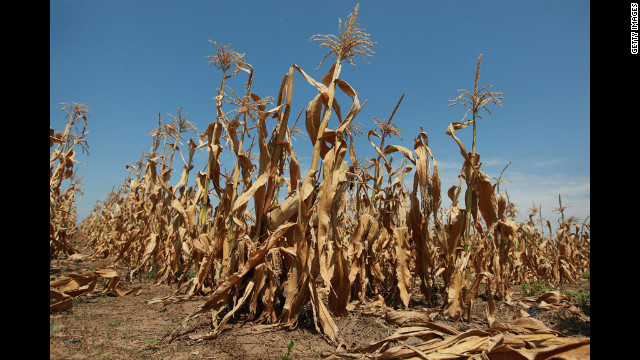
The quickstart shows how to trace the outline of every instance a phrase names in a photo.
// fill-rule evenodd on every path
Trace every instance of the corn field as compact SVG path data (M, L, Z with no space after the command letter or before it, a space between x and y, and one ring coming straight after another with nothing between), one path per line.
M485 174L476 145L476 128L484 111L491 115L491 106L500 106L505 94L479 85L482 54L478 58L473 90L461 90L448 106L465 111L463 118L443 128L436 126L431 131L444 131L459 147L461 164L458 184L441 184L437 161L428 142L427 124L418 127L412 149L400 145L400 130L392 123L395 112L402 105L403 93L388 119L373 118L371 130L356 118L363 107L355 85L340 77L343 61L355 67L357 57L366 62L375 44L357 20L357 6L335 35L314 35L310 40L328 51L319 66L327 59L334 63L319 80L295 64L285 73L276 97L262 96L252 92L254 69L234 47L211 41L216 53L208 58L210 66L221 73L215 98L216 120L200 131L181 109L168 120L158 116L158 126L152 130L150 148L127 166L128 176L118 188L110 192L76 228L75 205L81 182L74 176L75 148L86 150L87 106L67 103L69 121L63 133L51 130L50 217L50 258L73 253L67 239L78 231L94 251L91 256L106 258L127 266L129 281L151 273L156 283L176 284L175 293L149 302L176 302L203 295L203 304L185 319L169 340L188 333L194 319L211 313L211 332L192 338L209 339L219 334L234 315L243 314L248 322L283 328L295 328L301 313L311 310L315 328L332 344L340 343L334 317L345 316L351 303L366 304L383 299L387 306L409 309L418 302L443 310L452 320L467 321L475 298L482 292L489 298L488 322L493 323L493 299L510 300L510 285L541 279L555 283L573 283L590 268L590 221L566 217L560 200L561 225L554 232L549 221L541 218L534 203L525 222L517 222L515 208L501 185L502 178ZM304 130L297 126L302 114L291 117L295 75L317 90L315 97L304 100ZM308 136L313 149L310 169L301 168L293 141L295 136ZM376 156L364 159L354 145L354 137L367 137ZM205 171L194 171L193 156L200 151L208 156ZM245 80L245 89L232 89L227 84L230 78ZM459 132L473 131L473 142L465 145L459 138ZM221 160L224 151L231 153L233 162L223 164ZM342 92L351 103L338 104L337 93ZM414 171L413 184L407 184L404 176ZM452 206L443 208L443 196L448 196ZM60 183L71 178L71 185L63 190ZM77 135L71 130L83 122L83 128ZM172 167L181 161L182 168Z
M56 132L50 126L50 260L57 257L61 254L73 254L74 250L69 246L69 240L77 231L76 222L77 218L76 211L77 194L83 195L81 188L82 180L75 175L78 167L74 168L76 151L79 148L88 155L88 145L85 138L88 133L87 128L87 115L89 111L86 105L65 103L62 110L66 112L66 117L69 118L64 131ZM63 180L68 180L68 184L63 184ZM81 123L83 130L78 130Z

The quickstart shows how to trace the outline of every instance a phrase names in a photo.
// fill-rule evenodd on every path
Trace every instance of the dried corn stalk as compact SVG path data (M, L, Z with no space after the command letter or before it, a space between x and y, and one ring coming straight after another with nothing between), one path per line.
M88 146L85 138L88 134L87 127L87 116L89 112L86 105L74 103L63 103L65 112L68 119L65 129L61 132L56 132L50 126L50 260L57 257L61 254L71 254L75 252L69 244L69 239L77 232L76 221L76 211L77 193L83 194L80 188L82 181L76 177L74 167L76 151L79 146L88 155ZM72 182L65 188L62 182L68 178ZM78 127L82 125L82 130Z
M575 281L579 271L589 267L589 224L567 219L556 233L544 239L542 218L518 225L506 193L500 193L501 176L495 183L481 169L480 156L476 149L475 127L479 111L489 103L499 104L502 93L478 90L479 58L474 91L465 93L452 101L467 106L474 118L451 123L446 131L459 146L462 159L459 184L447 188L453 206L441 209L442 186L436 161L422 126L412 148L387 143L401 132L392 122L404 93L387 120L374 119L375 128L366 132L376 158L360 161L352 137L364 134L355 118L366 103L360 103L356 90L340 76L342 59L353 65L354 55L370 56L373 43L356 20L357 6L337 35L314 35L336 60L319 82L294 63L283 77L273 108L267 109L272 99L252 93L253 67L229 46L215 44L217 52L210 63L223 72L216 98L216 120L200 133L180 113L168 124L159 117L149 152L127 167L130 174L122 186L107 197L81 225L97 255L128 264L131 280L143 274L157 282L178 283L175 293L151 301L178 301L202 294L206 301L169 338L190 332L192 320L204 314L212 314L212 332L190 335L198 340L215 337L232 317L242 315L244 320L267 325L294 328L301 313L310 311L316 328L333 345L342 341L333 317L345 314L355 299L370 306L385 303L411 308L420 294L428 305L443 310L453 320L468 319L475 298L483 287L489 299L487 317L494 330L457 333L429 323L426 329L401 329L390 338L362 349L366 356L430 356L446 358L449 351L474 357L504 350L495 320L493 295L509 300L509 284L539 277L556 281ZM313 148L311 167L306 172L301 169L291 137L299 131L289 118L294 98L294 77L297 73L318 92L303 106L305 127ZM206 152L208 165L189 182L195 152ZM455 133L472 124L475 129L471 153ZM390 341L401 341L409 336L422 337L426 344L389 348ZM244 93L234 91L225 81L248 73ZM177 182L170 179L176 150L183 161L182 176ZM347 113L337 101L336 90L345 93L352 102ZM221 154L228 150L232 158L231 170L224 173ZM405 176L415 170L413 187L405 187ZM386 318L406 319L407 314L387 311ZM199 137L183 145L184 133L191 131ZM510 329L532 327L531 320L523 320ZM188 146L188 160L183 156L180 146ZM286 188L284 201L278 194Z

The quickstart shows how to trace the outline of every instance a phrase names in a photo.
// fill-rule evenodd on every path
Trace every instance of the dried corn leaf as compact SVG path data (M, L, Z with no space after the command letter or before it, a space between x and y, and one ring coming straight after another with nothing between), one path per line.
M67 260L72 261L80 261L84 260L89 256L87 255L82 254L78 253L74 253L76 254L69 255L67 259Z
M254 195L258 189L266 184L269 179L269 173L266 172L259 176L249 189L243 192L236 200L231 211L235 211L239 208L247 203Z
M513 325L526 329L534 333L557 333L546 326L543 322L539 320L529 316L530 317L522 317L513 322Z
M460 139L455 136L455 131L466 127L473 123L470 121L464 123L456 122L451 123L447 128L446 133L447 135L451 136L458 145L460 149L460 152L463 157L466 161L469 161L469 155L464 146L460 140Z
M346 253L340 246L335 252L333 257L334 267L333 276L331 280L331 289L329 295L329 307L336 316L341 316L346 314L346 308L351 296L351 284L349 280L349 263L346 257Z
M413 152L407 148L403 146L397 145L387 145L383 151L382 152L383 155L387 155L394 152L398 151L403 155L415 165L416 165L416 160L413 155Z
M97 280L96 274L92 271L89 271L79 274L72 273L63 278L55 280L50 282L50 288L53 288L70 296L74 297L91 292L95 287Z
M412 276L409 268L411 257L410 249L407 241L408 237L407 227L395 227L394 231L396 258L396 275L398 288L400 297L405 307L409 307L409 305L411 294L411 289L410 284Z
M310 76L303 71L299 66L294 64L292 67L299 71L307 81L318 89L319 93L324 93L328 92L329 81L325 81L324 82L325 78L323 78L323 83L320 83L315 80ZM333 74L334 68L333 66L329 71L325 77L330 74Z
M540 348L562 345L583 341L586 338L566 337L562 337L555 334L549 333L517 334L513 334L509 332L502 332L503 338L501 345L505 345L514 348L523 348L527 347L529 348L533 347Z
M250 281L246 286L243 296L241 297L232 310L227 313L215 327L215 329L207 334L203 335L190 335L189 337L194 340L202 340L211 339L218 335L222 331L223 327L230 318L244 303L252 291L254 286L254 282Z
M561 334L558 332L550 329L538 320L530 317L523 317L510 324L503 321L495 320L487 331L494 333L509 332L515 334Z
M129 290L115 289L115 293L119 296L129 296L127 295L138 296L142 291L142 287L141 285L139 286L133 287L130 289Z
M488 228L489 228L498 220L498 206L494 191L494 187L491 183L489 177L484 173L479 170L476 175L473 189L476 193L478 198L478 206L481 214Z
M320 183L317 204L318 225L317 236L320 265L320 273L324 280L325 284L329 284L333 275L330 262L332 257L330 253L332 247L327 243L332 240L328 238L329 232L332 227L331 222L331 211L332 205L336 196L341 174L340 169L342 162L347 150L347 143L343 141L337 141L325 156L323 160L323 181ZM335 236L335 230L332 235Z
M384 256L385 252L383 250L390 238L390 235L387 229L380 224L376 219L371 227L374 227L367 236L367 241L370 245L368 260L370 273L379 283L384 283L386 278L383 271L384 263ZM381 229L378 231L378 226Z
M71 309L73 304L71 296L66 294L65 293L53 288L50 288L50 311L55 312L69 310Z
M254 275L251 281L252 284L255 284L256 288L251 297L249 304L249 316L251 319L255 317L257 313L258 303L258 299L262 289L265 285L267 277L266 274L266 265L263 263L255 267L254 271Z
M87 271L80 274L71 273L64 277L50 282L50 311L58 311L67 310L72 307L71 298L91 293L95 288L98 277L109 279L102 293L111 293L117 296L123 296L132 294L137 295L141 292L141 286L135 287L127 291L118 289L119 277L115 270L106 268L93 271Z
M127 239L126 239L124 244L122 247L118 256L114 261L115 262L119 261L125 254L129 249L133 242L137 240L140 232L140 229L134 229L133 231L129 233Z
M344 93L353 98L356 97L356 91L345 81L341 79L336 79L335 82ZM332 73L334 69L332 68L329 73Z
M459 240L465 229L464 227L465 223L466 211L457 204L451 207L451 224L448 231L447 242L447 247L445 257L446 261L450 261L451 257L454 253L460 242Z
M444 334L453 335L457 335L461 333L455 329L444 324L433 322L431 318L427 313L418 311L396 310L388 308L384 314L385 320L388 324L402 326L410 325L423 327L435 330Z
M357 347L353 352L362 353L372 353L376 352L387 345L389 342L396 341L405 340L412 337L415 337L425 341L435 338L443 338L443 334L424 327L413 326L415 327L400 327L391 335L380 340L372 342L368 344Z
M487 295L488 301L486 310L487 320L489 324L490 328L492 326L495 321L495 307L494 300L492 292L491 279L491 277L489 277L487 285Z
M441 341L432 341L417 345L415 347L433 359L454 359L468 356L475 352L479 352L479 349L488 342L493 335L484 331L472 329L452 337L448 337ZM415 351L409 348L402 346L397 346L382 352L376 359L401 359L416 355Z
M314 283L310 282L308 284L311 296L311 302L314 315L314 322L319 319L320 325L319 329L316 323L316 329L325 336L330 343L337 345L338 341L338 329L333 319L318 295L317 287Z
M531 360L546 359L579 360L590 359L590 339L572 339L570 338L565 340L563 344L533 349L519 348L515 348L511 345L504 344L493 348L489 355L491 359L522 359Z
M235 286L249 271L257 266L264 258L267 252L276 245L286 231L295 225L295 223L290 222L280 226L275 232L274 231L260 247L249 254L248 259L241 269L231 275L220 284L213 293L206 298L205 303L184 319L181 327L174 332L174 336L179 331L184 329L186 323L197 316L210 310L219 308L223 303L229 299L229 294Z
M353 285L357 276L359 278L357 288L359 299L364 299L366 295L366 284L367 278L366 265L366 250L364 246L364 236L368 233L371 226L371 222L372 216L367 213L358 218L358 224L355 232L350 236L349 244L348 257L351 261L348 277L351 286Z
M462 291L464 283L464 278L463 280L464 273L456 269L453 274L450 281L449 285L447 289L447 313L449 317L454 320L458 320L462 317L464 310L463 304Z
M561 294L562 293L558 290L554 290L556 291L549 291L542 294L536 298L536 302L541 302L543 301L549 304L559 304L564 301L568 299L565 295Z
M145 251L143 255L142 260L136 268L131 271L130 277L132 277L135 272L136 272L143 267L150 258L152 254L156 251L157 243L157 235L156 233L152 233L149 235L149 239L145 248Z
M286 199L268 214L270 222L270 228L274 229L293 217L297 213L300 202L299 201L305 202L313 192L317 170L309 170L302 184L300 197L295 196L291 196Z
M494 335L490 332L474 329L451 336L446 336L439 332L422 327L404 327L398 329L391 335L381 340L355 348L352 353L339 352L335 354L348 357L359 357L363 355L377 359L460 359L464 358L483 359L573 359L588 359L590 352L590 338L563 338L556 335L547 333L539 334L521 334L499 333ZM412 337L421 338L424 342L410 346L401 341ZM403 345L386 348L392 341Z
M305 122L307 133L312 143L316 142L318 135L318 129L320 125L321 118L322 112L322 107L321 94L317 94L308 104L305 112L306 124ZM324 152L328 151L328 146L325 144L323 146L327 148Z

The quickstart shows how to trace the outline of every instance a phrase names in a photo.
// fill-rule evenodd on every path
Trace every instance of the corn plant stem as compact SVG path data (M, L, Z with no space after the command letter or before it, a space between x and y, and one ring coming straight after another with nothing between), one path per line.
M190 170L192 169L192 161L195 150L195 148L190 145L189 147L189 151L188 160L185 164L183 171L182 178L184 178L185 182L182 186L184 187L185 191L185 196L186 194L186 190L187 188ZM183 160L184 162L184 157Z
M168 166L171 168L172 166L174 156L177 149L180 138L180 134L178 133L176 136L173 146L172 146L169 158Z
M237 157L236 163L232 173L231 209L233 209L237 196L237 184L239 179L240 167L240 156L243 150L243 143L245 134L247 130L247 126L248 110L243 113L243 126L241 135L238 146ZM227 242L223 244L223 258L222 265L220 269L220 275L222 274L224 269L228 267L232 239L233 217L232 211L230 212L228 218L227 238Z
M281 143L284 139L286 135L288 124L288 119L291 107L293 80L293 68L291 68L287 76L287 89L284 106L285 104L284 111L281 112L274 130L274 134L277 131L273 149L270 155L271 160L269 167L270 176L266 191L266 197L265 210L273 204L271 202L273 198L275 190L278 185L278 167L283 149ZM258 234L262 234L259 226L258 228Z
M209 174L209 169L211 168L212 160L212 156L210 153L208 162L206 179L204 187L202 204L202 208L200 218L200 224L203 232L205 230L206 218L208 203L209 183L210 179ZM210 140L208 144L210 146Z
M472 123L473 127L472 150L472 154L470 158L470 164L476 157L476 122L480 104L479 105L480 100L478 94L478 84L481 62L482 54L480 54L478 59L474 85L474 91L472 101ZM466 226L466 236L469 237L470 227L470 217L473 206L472 202L473 198L473 186L476 176L476 171L475 164L471 164L473 170L469 184L469 194L467 198L466 220L465 218Z
M474 184L476 177L476 171L475 164L470 164L472 165L471 178L468 185L468 192L466 204L467 205L465 223L466 227L466 234L465 238L470 235L470 230L471 214L473 206L473 196ZM472 150L472 155L470 158L470 162L474 161L475 157L475 151ZM473 145L475 148L475 113L474 115L474 123L473 121L474 129L474 141Z
M312 156L311 170L315 171L318 170L318 166L323 139L322 139L324 130L327 128L330 117L335 95L335 81L339 76L341 68L341 59L339 55L333 68L333 72L327 94L328 98L321 122L319 126ZM319 275L319 262L320 257L316 255L310 270L312 279ZM313 196L309 196L306 201L306 205L299 204L299 210L303 208L310 209ZM305 228L310 220L310 218L305 216L299 220L304 220L300 227ZM315 250L318 255L324 250L317 247L319 246L317 241L315 245Z
M327 95L328 95L328 99L323 116L323 117L318 129L317 138L315 143L313 152L312 159L311 169L316 170L318 169L318 164L320 156L321 147L322 143L322 138L324 131L327 127L331 114L334 100L335 92L335 87L336 85L335 80L338 79L341 69L341 60L342 59L338 58L335 64Z
M377 160L376 159L375 172L374 185L372 191L371 202L374 209L376 208L375 203L376 205L376 197L378 192L379 192L381 184L381 180L379 183L378 179L380 176L380 161L382 157L379 153ZM385 138L387 134L383 133L379 149L384 149Z
M472 123L473 127L472 148L471 156L468 160L472 170L468 185L468 193L466 197L465 231L465 233L462 237L464 251L470 251L469 247L470 243L470 236L471 220L473 205L473 191L474 187L473 185L475 181L478 169L476 169L476 165L473 163L476 157L476 121L479 108L478 85L480 67L482 54L480 54L478 60L474 86L474 92L472 98ZM468 321L470 322L470 306L467 310ZM469 273L467 273L467 282L469 282ZM469 269L467 266L467 272Z
M161 181L164 181L163 176L164 173L167 168L171 169L172 167L173 159L179 143L181 137L180 133L183 131L180 127L175 133L175 137L171 135L170 131L169 129L165 135L165 144L163 148L163 162L161 174ZM169 150L170 154L168 157L168 162L165 166L165 153L164 149L168 136L172 136L174 138L174 142ZM175 191L168 192L163 187L161 191L161 195L167 192L170 197L172 201L175 197ZM171 213L168 211L166 215L167 219L167 223L169 223L171 218ZM180 110L178 113L180 117ZM180 219L183 217L180 215ZM164 195L161 196L164 198Z
M476 149L476 119L479 109L480 105L480 101L478 91L478 85L479 77L481 62L482 54L480 54L478 60L476 73L474 86L473 105L473 136L472 149L472 153L475 157Z
M207 167L202 204L202 207L200 219L200 224L203 232L204 231L206 222L206 217L208 206L208 198L210 177L210 173L213 161L213 154L209 153L208 163ZM208 138L207 146L209 147L211 145L213 138L217 132L217 129L220 125L220 119L223 115L222 110L222 97L224 93L226 76L226 70L223 70L223 75L219 92L221 96L218 98L216 98L216 105L217 113L216 120L212 134Z
M162 128L161 123L160 112L158 115L158 122L159 124L158 128L161 132L162 138L163 136L163 141L161 159L162 159L161 164L160 174L162 174L166 168L166 159L167 161L166 153L167 149L168 131L166 130L161 130Z
M260 174L263 171L269 171L270 175L266 190L264 207L261 211L260 219L256 218L256 229L255 233L258 239L262 238L265 232L265 228L263 228L263 220L265 216L265 212L271 205L270 201L273 197L274 189L277 185L277 168L281 154L283 149L281 143L287 135L288 119L290 113L293 89L294 65L290 69L282 83L286 90L283 94L284 98L279 97L278 104L282 105L281 101L284 101L284 111L280 111L277 123L273 133L277 130L275 145L270 155L270 163L267 170L260 169Z
M465 228L465 233L462 237L464 244L463 248L465 252L470 250L470 237L471 221L473 205L473 197L474 183L476 178L477 172L474 162L476 157L475 155L476 135L475 128L476 130L476 110L474 106L473 121L473 137L472 154L469 160L471 167L472 165L471 178L468 185L468 193L466 199L466 203ZM470 280L469 268L467 266L467 288ZM470 322L470 312L471 308L470 307L466 309L468 318L468 322ZM477 76L476 78L476 90L477 88Z
M249 115L249 111L247 108L243 113L243 119L242 130L236 154L236 162L232 174L232 186L230 206L230 210L233 209L237 196L237 185L239 180L240 170L240 157L243 151L243 144L245 135L247 131L247 122ZM228 267L231 247L232 243L233 215L231 211L229 211L227 231L227 242L223 244L223 258L219 276L221 276L224 270ZM249 73L249 78L247 82L245 97L247 99L250 95L250 91L253 78L253 68Z
M478 106L477 102L479 101L478 94L478 85L480 66L481 62L482 54L480 54L478 60L476 73L474 87L473 102L472 106L473 110L473 121L472 123L473 127L472 150L472 154L471 158L472 162L475 158L476 150L476 119L478 111ZM475 179L476 174L475 167L473 172L472 170L472 178L469 184L469 197L467 203L467 215L466 224L467 236L469 235L470 219L472 205L471 203L473 198L472 194L473 190L473 183Z
M376 163L375 169L375 173L374 186L372 190L372 204L375 209L375 198L380 189L381 183L377 181L380 175L380 160L382 157L379 153ZM387 122L390 125L392 120L397 110L405 95L405 93L403 93L398 102L394 108ZM383 130L382 133L382 138L380 144L379 149L383 150L384 148L385 140L387 136L390 132Z
M559 201L559 211L561 215L561 222L564 226L565 223L564 210L565 209L562 205L561 198L561 196L560 193L558 197Z

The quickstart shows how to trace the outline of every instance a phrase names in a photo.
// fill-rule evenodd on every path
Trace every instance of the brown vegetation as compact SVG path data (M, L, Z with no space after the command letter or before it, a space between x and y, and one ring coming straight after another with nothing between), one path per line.
M512 285L541 279L555 283L573 283L590 268L590 223L565 218L561 204L562 223L553 235L549 221L546 234L534 206L527 222L517 223L507 192L500 193L501 176L495 181L481 170L480 154L476 152L476 129L480 110L491 104L500 105L504 92L482 92L490 86L479 88L480 54L472 93L466 90L451 103L469 108L462 121L450 123L445 132L458 144L462 158L459 184L443 189L435 160L422 126L412 148L391 144L400 134L392 119L403 97L387 120L374 119L376 126L366 134L378 157L361 161L352 137L364 135L361 124L354 120L363 107L354 88L339 76L343 59L355 67L354 56L371 56L373 42L359 25L356 7L337 35L316 35L311 38L329 48L336 61L319 81L295 64L286 72L276 99L252 93L253 69L233 48L213 42L216 52L210 63L223 73L216 101L217 117L195 140L184 135L197 129L180 110L170 123L158 117L158 127L152 131L151 150L127 167L130 176L79 225L95 257L107 258L128 268L129 281L150 273L158 284L177 284L174 293L150 300L149 304L177 302L204 295L204 302L190 313L166 340L171 341L189 334L202 315L210 315L211 332L189 336L193 339L212 339L218 336L232 317L242 315L243 321L290 329L297 327L302 314L310 310L315 329L334 345L345 344L334 319L345 315L355 306L374 309L381 316L399 316L398 325L407 323L407 317L425 317L412 328L402 327L386 339L340 353L344 356L356 353L387 358L422 356L448 349L447 353L469 355L515 352L524 354L527 343L545 344L542 351L585 351L589 340L565 341L528 317L513 325L496 322L495 300L510 301ZM61 194L59 180L70 176L74 144L82 144L83 135L72 137L68 128L84 116L85 108L75 104L68 127L62 135L52 133L51 141L61 144L51 159L51 258L70 253L66 240L72 227L60 221L75 222L74 216L61 216L62 209L70 209L74 187ZM311 168L301 170L291 138L301 131L289 120L296 72L319 91L305 109L305 126L313 147ZM438 327L424 312L399 312L397 307L408 309L417 304L440 310L451 321L470 321L473 303L480 294L488 300L486 313L489 329L463 332ZM192 176L194 152L203 150L208 154L207 169ZM247 75L245 91L238 94L224 83L228 78ZM220 156L228 148L236 158L231 173L222 172ZM471 153L455 134L473 124ZM184 163L179 181L171 178L176 151ZM424 340L420 345L389 347L390 343L413 337ZM345 115L335 95L338 89L352 100ZM405 188L404 176L415 169L412 189ZM441 208L443 190L453 205ZM546 303L567 302L559 293ZM400 165L392 167L393 155L400 156ZM269 119L276 119L270 133L266 128ZM285 187L288 196L280 202L280 191ZM223 103L233 108L224 113ZM188 149L186 160L181 149Z

